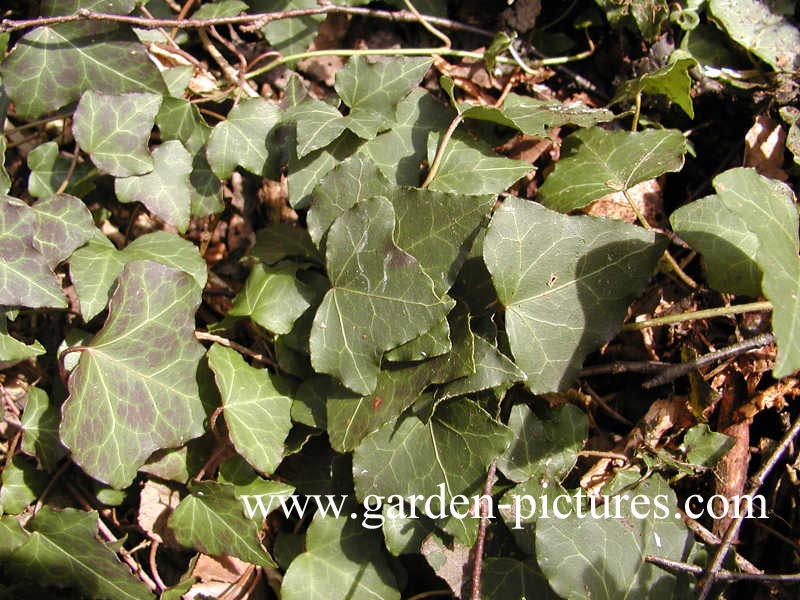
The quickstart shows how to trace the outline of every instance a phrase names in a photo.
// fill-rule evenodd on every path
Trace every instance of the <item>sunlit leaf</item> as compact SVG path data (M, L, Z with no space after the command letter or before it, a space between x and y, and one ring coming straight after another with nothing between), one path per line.
M112 299L109 316L103 328L82 351L80 361L68 380L70 395L65 402L60 430L62 441L72 452L73 460L96 479L118 488L127 486L134 478L137 470L155 450L179 446L202 433L205 413L200 400L196 378L198 363L205 351L194 338L194 315L200 301L200 289L194 279L182 271L151 261L133 261L124 266ZM144 294L149 302L140 302Z
M16 44L2 65L3 81L18 115L33 118L66 105L78 99L84 91L91 90L108 94L121 94L131 92L151 92L160 94L166 91L160 74L133 33L126 27L99 21L81 21L37 28L25 34Z
M34 357L39 356L45 353L45 348L37 341L27 344L10 335L7 331L7 327L5 318L0 317L0 369L6 368L22 360Z
M517 363L528 376L527 386L536 393L562 390L571 385L587 354L608 340L619 330L629 304L644 288L666 245L666 240L652 233L620 221L560 215L534 203L510 197L494 215L484 242L484 259L506 313L506 325L511 349Z
M317 371L337 376L349 388L361 394L370 394L376 386L381 356L384 352L425 332L448 312L452 304L434 294L433 282L425 274L417 260L396 245L394 239L395 214L388 200L377 198L358 204L336 220L329 231L326 258L327 268L332 287L327 293L315 317L310 339L311 362Z
M59 148L57 142L48 142L38 146L28 155L27 162L31 172L28 181L28 192L34 197L45 197L55 194L69 172L71 161L59 155ZM75 167L65 191L71 194L81 197L93 189L94 185L93 180L97 172L92 166L84 162L79 162Z
M35 234L33 240L34 247L44 256L49 266L53 268L70 256L74 250L81 246L94 236L97 230L94 224L91 214L84 203L77 198L67 194L59 194L40 199L32 205L36 217Z
M191 190L189 177L192 172L192 157L178 140L170 140L164 142L152 151L153 170L145 175L117 178L115 182L115 192L120 202L141 202L156 216L177 228L179 232L185 232L188 226L190 216Z
M301 158L310 152L326 146L340 135L346 127L347 121L335 106L321 101L309 98L288 110L284 117L286 121L297 122L297 157Z
M127 567L120 562L110 548L98 540L98 513L68 509L57 511L44 505L25 526L31 533L25 542L12 553L5 565L14 576L24 580L32 580L58 588L73 587L79 590L88 598L98 599L111 598L122 600L151 600L154 596L143 583L133 576Z
M688 71L698 64L695 59L690 57L684 52L682 58L677 51L673 56L679 56L670 60L668 65L634 79L627 80L617 91L612 103L618 102L624 99L633 99L638 93L657 94L664 95L677 104L690 118L694 118L694 111L690 94L692 81Z
M629 189L636 184L671 171L682 169L686 144L682 132L675 130L647 130L639 132L609 131L596 127L581 130L566 138L561 150L561 158L540 189L538 198L546 207L563 212L578 209L607 194Z
M44 489L48 478L45 473L36 469L33 462L21 455L17 455L5 463L0 482L0 512L8 514L19 514L41 494Z
M285 440L291 428L290 411L292 400L288 395L291 385L288 380L248 365L238 353L231 349L215 344L208 352L209 365L214 373L222 398L223 412L231 440L238 453L261 473L271 474L283 458Z
M94 164L101 170L117 177L125 177L147 173L153 170L153 162L147 147L147 142L157 113L162 100L161 96L149 93L111 94L90 90L83 94L75 112L73 130L74 135L82 150L89 153Z

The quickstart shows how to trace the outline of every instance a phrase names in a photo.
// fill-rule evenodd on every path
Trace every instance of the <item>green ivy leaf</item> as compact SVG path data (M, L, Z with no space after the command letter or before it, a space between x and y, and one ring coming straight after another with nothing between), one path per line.
M87 90L109 94L122 94L130 92L149 92L160 94L166 92L163 81L156 67L147 56L144 48L129 28L99 21L83 21L36 28L23 36L16 44L2 65L3 81L18 116L34 118L75 101Z
M365 437L399 415L419 399L426 387L432 384L440 384L474 372L473 354L475 349L475 337L470 330L468 316L462 307L452 311L448 317L452 334L452 352L409 366L389 366L381 370L374 393L366 396L358 396L334 383L318 382L315 400L309 403L313 414L325 414L321 426L327 429L332 448L340 452L349 452L356 448Z
M289 200L292 207L296 209L307 208L312 198L311 193L317 185L335 166L354 154L362 143L355 135L347 131L329 145L299 158L291 150L288 165L288 178Z
M308 153L326 146L337 138L346 129L347 121L335 106L315 99L307 98L295 106L289 109L284 116L284 121L297 123L297 142L296 151L299 159ZM282 20L282 22L291 21L292 19ZM311 0L312 4L315 0Z
M798 216L794 194L786 184L759 175L754 169L737 168L726 171L714 178L713 183L718 194L702 200L699 208L691 204L678 210L673 225L706 259L710 270L727 269L740 276L747 277L748 288L753 285L758 271L762 273L761 288L764 294L773 304L772 326L777 340L778 353L773 373L776 378L789 375L800 368L800 265L798 231ZM732 238L729 228L731 223L743 226ZM726 256L734 256L738 259L730 265L718 261ZM712 253L722 247L726 252L721 256ZM716 276L711 280L719 285L721 279ZM729 213L723 217L716 217L716 213ZM728 283L730 278L723 278L721 283ZM746 256L752 257L752 263L747 262Z
M522 482L535 477L546 476L548 480L562 481L576 464L578 453L588 436L588 423L585 413L571 404L564 404L548 411L545 419L541 418L526 405L517 403L512 409L508 424L509 428L514 432L514 442L498 461L498 467L511 481Z
M79 247L83 245L95 235L97 231L91 214L84 203L77 198L67 194L60 194L40 199L32 205L35 215L36 222L33 240L34 247L44 256L49 266L53 268L66 259Z
M119 252L108 238L98 232L87 244L73 253L70 259L70 275L81 303L81 313L86 321L97 315L107 304L114 282L126 263L135 260L152 260L171 267L182 270L191 275L201 289L205 287L207 275L207 265L194 245L174 234L161 231L143 235L132 242Z
M245 99L231 110L226 120L219 123L215 126L208 139L207 154L208 163L216 176L223 180L229 178L238 165L257 175L274 176L276 156L270 149L272 142L271 138L274 130L281 120L280 110L277 106L268 102L262 98Z
M365 57L354 56L350 58L345 66L336 73L335 89L343 101L350 109L347 125L350 130L360 137L368 140L374 138L379 131L389 129L394 123L395 111L399 102L419 84L432 63L432 59L409 57L371 62Z
M261 32L271 45L284 56L300 53L308 49L312 41L317 37L320 25L325 19L325 15L315 14L287 19L273 20L261 28ZM315 0L250 0L251 12L272 12L315 8L319 6Z
M87 512L70 509L57 511L44 505L26 525L26 529L31 532L26 541L11 554L7 564L9 571L22 580L34 579L38 582L59 588L74 587L90 598L96 599L111 598L122 600L152 600L153 596L144 584L134 577L126 567L116 557L108 546L97 540L98 515L95 511Z
M490 194L497 194L502 192L533 169L532 165L526 161L514 160L496 154L487 143L482 140L473 139L468 135L461 132L457 132L448 142L442 158L438 172L428 186L429 190L469 195ZM428 152L429 165L433 160L441 134L432 134L429 139Z
M332 287L326 294L315 316L310 339L311 360L315 370L337 376L349 388L361 394L370 394L376 386L381 357L384 352L425 332L448 313L453 304L436 296L431 282L415 258L398 247L394 240L395 215L391 204L385 199L377 198L359 204L336 220L329 231L326 258L327 268ZM364 315L372 315L370 322L364 319Z
M5 317L0 317L0 369L5 369L23 360L45 354L45 348L37 341L31 344L27 344L17 339L8 333Z
M587 354L612 337L620 327L629 304L645 286L666 245L666 240L652 233L619 221L561 215L534 203L510 197L495 214L484 240L484 261L491 275L499 298L506 309L506 325L511 349L517 363L528 376L527 386L535 393L563 390L572 383Z
M407 362L424 360L442 355L449 352L452 347L450 337L450 331L447 319L442 319L429 330L416 338L391 350L384 354L384 360L395 362Z
M687 461L695 465L713 467L723 455L735 445L735 439L730 436L711 431L706 423L692 426L685 434L680 448L685 452Z
M674 493L664 479L657 473L628 491L629 496L648 500L648 518L637 518L644 510L640 501L634 514L631 502L620 502L620 518L592 518L587 507L582 518L573 511L567 519L539 519L536 524L535 540L537 561L553 590L561 596L578 599L606 600L619 599L673 598L679 595L675 576L645 561L646 555L654 555L676 561L684 561L691 541L691 535L680 519L673 518L677 501ZM598 514L603 515L603 508L598 505ZM655 516L663 511L662 519ZM612 508L609 514L616 516Z
M153 170L145 175L117 178L115 182L115 192L120 202L129 203L138 201L145 205L149 211L167 223L177 228L179 232L184 233L189 225L191 197L190 175L192 171L192 157L179 140L168 140L152 151Z
M535 562L531 561L520 561L508 558L487 558L484 562L481 580L482 599L491 600L525 600L533 598L545 600L557 600L561 598L553 592Z
M290 386L289 381L278 376L269 374L266 370L253 368L234 350L215 344L208 351L209 366L214 373L222 398L223 412L231 440L238 453L242 456L258 471L265 474L271 474L283 458L284 442L291 428L290 412L292 400L288 395Z
M10 196L0 195L0 256L5 257L0 263L0 304L11 307L16 306L66 308L67 302L58 279L48 264L46 258L39 252L35 238L36 224L36 214L27 204Z
M629 189L638 183L661 175L667 172L679 171L683 165L686 142L679 130L647 130L639 132L609 131L600 128L583 129L566 138L562 147L561 158L540 189L538 199L547 207L564 213L583 207L607 194Z
M7 564L8 558L12 552L24 544L29 535L23 530L18 521L17 517L7 515L5 516L0 516L0 562Z
M89 153L94 164L101 170L117 177L125 177L147 173L153 170L153 161L146 145L163 97L148 93L111 94L90 90L82 95L74 116L73 133L81 149Z
M677 104L690 118L694 119L694 112L690 93L692 82L689 71L697 65L697 61L684 52L676 51L670 58L670 62L665 66L634 79L628 80L618 89L611 104L634 98L641 93L664 95Z
M5 157L7 146L5 135L0 135L0 194L5 194L10 190L11 182L8 172L5 167ZM1 79L0 84L2 84Z
M506 450L512 438L512 431L494 420L474 402L464 399L456 399L439 404L427 423L414 414L407 413L388 423L365 439L353 454L353 474L357 498L363 500L369 493L385 496L398 493L405 498L420 494L426 498L439 496L443 488L445 505L439 508L432 502L435 511L446 512L451 498L457 494L472 496L482 487L488 465Z
M423 90L413 91L397 105L395 116L396 123L391 129L369 141L363 147L362 152L371 158L386 178L397 185L418 186L421 181L421 162L427 159L429 136L431 132L445 130L454 115L453 111L444 106Z
M155 450L178 446L202 434L204 414L196 379L198 363L205 351L194 337L194 314L200 302L200 289L192 278L184 272L150 261L134 261L125 265L110 303L109 317L101 330L83 350L78 365L69 378L70 395L63 406L60 432L63 443L72 451L73 459L91 476L116 488L126 487L134 478L137 470ZM143 295L150 301L141 302Z
M321 247L328 229L337 218L359 202L377 196L388 196L392 187L372 161L365 157L355 155L340 163L324 176L313 190L311 206L308 212L308 232L317 247Z
M708 5L709 15L714 22L729 35L731 39L768 64L777 71L791 71L800 68L800 56L797 51L800 46L800 32L793 23L773 10L771 5L754 0L710 0Z
M183 499L169 518L168 527L174 532L176 540L182 545L213 556L234 556L244 561L269 568L277 566L261 544L258 537L259 524L243 515L243 503L234 495L234 485L211 482L194 482L190 487L191 494Z
M265 227L256 231L256 242L248 254L268 265L273 265L284 259L290 258L322 264L322 259L309 234L309 230L301 227L297 227L284 223L268 223Z
M629 3L630 13L643 39L647 41L652 41L657 37L661 30L662 23L668 18L670 10L668 6L666 0L637 0L639 1Z
M579 101L566 103L550 100L541 100L516 94L510 93L500 108L487 106L473 106L465 102L459 106L465 118L484 120L515 129L532 136L546 137L549 129L571 124L584 128L613 120L614 115L610 110L592 108Z
M318 515L312 522L306 533L305 546L306 551L292 561L284 576L281 591L282 600L304 600L315 597L355 600L399 600L401 596L395 576L383 553L381 536L376 532L363 528L357 520L346 517L335 518Z
M283 264L270 267L257 263L252 269L242 290L233 300L233 305L227 314L231 316L249 316L254 321L269 331L280 334L286 334L291 331L295 321L310 307L314 294L312 288L295 277L301 265L294 263Z
M21 448L23 452L36 457L44 470L53 471L66 452L59 439L60 405L50 400L46 392L40 388L32 387L27 391L27 399L21 420L21 425L23 432Z
M60 156L58 144L54 142L47 142L36 147L27 157L28 166L31 171L28 182L28 192L35 197L43 197L54 195L69 173L71 161L64 157ZM96 174L96 170L88 164L79 162L75 167L65 191L79 197L86 196L94 187L93 180Z
M221 17L236 16L248 10L248 4L239 0L222 0L200 6L192 15L192 19L208 19Z
M44 489L48 479L44 472L36 470L32 462L20 455L16 455L11 460L6 462L2 472L2 478L0 488L0 511L9 514L19 514L41 494Z
M187 150L194 153L203 148L208 140L212 130L205 122L197 106L183 99L165 97L155 118L155 122L159 129L163 140L179 140ZM206 7L211 5L204 5L201 9Z

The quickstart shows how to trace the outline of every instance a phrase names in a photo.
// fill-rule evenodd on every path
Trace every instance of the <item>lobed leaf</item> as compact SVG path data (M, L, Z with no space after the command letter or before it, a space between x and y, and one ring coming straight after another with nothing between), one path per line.
M200 399L196 377L199 360L205 352L194 336L194 314L200 302L200 289L192 278L183 272L156 262L138 260L125 264L110 302L109 316L100 332L83 348L80 360L69 379L69 396L62 407L61 440L71 450L73 459L89 475L116 488L127 487L153 451L178 446L202 434L205 413Z

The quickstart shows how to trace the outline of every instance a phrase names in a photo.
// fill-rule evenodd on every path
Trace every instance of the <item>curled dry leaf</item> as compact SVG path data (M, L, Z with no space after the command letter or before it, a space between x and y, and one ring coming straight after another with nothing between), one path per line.
M784 153L786 134L782 126L765 114L757 115L754 123L745 136L745 146L743 166L748 167L754 167L761 175L782 181L786 181L788 177L787 173L782 168L784 160Z

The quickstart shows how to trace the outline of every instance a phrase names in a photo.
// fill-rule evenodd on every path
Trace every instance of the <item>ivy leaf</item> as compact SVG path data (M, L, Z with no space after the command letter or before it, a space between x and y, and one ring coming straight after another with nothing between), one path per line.
M677 104L690 118L694 119L694 112L690 94L692 83L689 71L697 65L697 61L686 53L676 51L670 58L670 62L665 66L634 79L628 80L620 87L611 103L614 104L621 101L634 98L641 93L664 95Z
M70 256L74 250L81 246L94 236L97 231L91 214L84 203L76 197L66 194L59 194L38 200L32 207L35 213L36 224L33 242L34 246L45 258L49 266L53 268Z
M203 432L202 424L205 414L199 395L196 373L204 348L194 339L194 314L200 302L200 289L192 278L182 271L151 261L134 261L124 266L110 304L109 317L100 332L83 348L80 360L69 379L69 395L62 408L61 439L72 452L73 459L91 476L116 488L126 487L134 478L137 470L155 450L179 446ZM143 296L150 300L146 303L140 301Z
M215 557L233 556L247 562L269 568L277 566L261 544L258 537L259 524L244 516L242 502L234 495L234 485L211 482L193 482L190 487L191 494L184 498L169 517L168 526L175 534L175 538L181 545Z
M398 185L415 186L420 184L421 162L427 159L429 133L436 131L440 131L446 128L453 117L453 111L444 106L423 90L414 90L397 105L395 120L396 124L388 131L379 135L365 144L361 152L369 156L388 180Z
M0 195L0 256L5 257L0 263L0 305L15 306L66 308L67 302L58 279L49 266L46 259L37 249L34 235L36 226L35 212L25 203L10 196Z
M276 167L275 163L276 157L270 150L272 133L281 120L279 107L261 98L245 99L231 110L226 120L217 124L209 136L207 150L207 159L215 175L222 180L229 178L238 165L257 175L267 176L272 174Z
M286 334L291 331L295 321L310 307L314 294L311 288L296 277L296 273L300 268L300 264L284 264L271 267L259 263L254 265L247 279L245 286L233 300L233 305L227 314L231 316L249 316L257 323L269 331L280 334Z
M40 388L32 387L27 391L27 399L21 420L21 425L23 432L21 448L23 452L36 457L44 470L53 472L58 462L66 454L59 437L60 406L50 400L46 392Z
M692 427L685 433L681 447L681 451L685 452L687 461L695 465L713 467L723 455L735 445L735 441L733 437L710 430L707 424L702 423Z
M670 12L666 0L640 0L630 4L630 13L637 27L643 38L647 41L652 41L657 37L660 32L662 23L666 20Z
M506 326L511 349L517 363L528 376L527 386L535 393L563 390L572 383L587 354L612 337L619 329L629 304L644 287L666 245L666 240L652 233L620 221L560 215L534 203L510 197L495 214L484 240L484 261L491 275L500 300L506 308Z
M421 494L425 499L438 497L443 488L444 506L438 507L432 502L435 511L446 511L451 498L457 494L472 496L482 487L488 465L506 449L512 438L512 431L494 420L474 402L464 399L456 399L439 404L427 423L414 414L404 414L367 437L355 450L353 457L353 474L357 498L363 499L370 494L386 495L399 494L405 498Z
M125 177L147 173L153 170L153 161L147 148L147 143L157 113L162 100L161 96L149 93L111 94L90 90L82 95L74 116L73 133L77 142L83 150L89 153L94 164L101 170L117 177Z
M516 129L528 135L543 137L547 135L549 129L569 124L573 124L583 128L590 127L599 123L611 121L615 116L610 110L592 108L579 101L566 103L550 100L541 100L516 94L510 93L500 108L485 106L473 106L465 102L458 107L465 118L485 120Z
M776 71L791 71L800 68L800 57L797 52L800 47L800 32L792 22L774 11L771 5L754 0L710 0L708 7L709 15L716 24L728 34L731 39L768 64Z
M297 142L296 151L299 159L308 153L326 146L338 137L346 129L347 121L335 106L318 100L308 98L288 110L284 117L284 121L297 123ZM287 19L282 21L290 21L293 19Z
M643 513L641 500L635 512L631 502L620 502L619 518L592 518L587 507L582 518L573 511L567 519L539 519L536 524L535 539L537 562L553 590L563 597L608 600L622 598L638 599L653 598L673 598L679 595L675 576L645 561L646 555L655 555L669 560L684 561L686 549L690 547L691 535L680 520L672 517L677 503L674 492L660 475L655 474L629 491L631 497L647 499L649 518L636 518ZM603 515L603 508L598 505L598 514Z
M457 132L447 144L437 173L428 186L429 190L469 195L496 194L504 191L514 183L533 169L532 165L526 161L514 160L496 154L484 140L476 140L461 132ZM441 135L434 134L429 137L428 156L429 165L433 160Z
M5 157L7 146L5 135L0 135L0 194L5 194L10 190L11 182L10 177L5 167Z
M730 210L725 210L723 202L719 196L711 195L685 205L674 211L670 217L670 222L674 230L679 233L685 241L702 253L709 285L715 290L756 297L761 294L761 281L763 275L758 263L754 260L759 246L758 236L749 229L744 215Z
M27 160L30 171L28 183L28 192L35 197L43 197L54 195L66 177L69 172L71 161L61 156L57 142L47 142L38 146L28 154ZM79 162L75 167L65 191L82 198L94 188L93 180L96 174L96 170L88 164Z
M324 176L313 190L311 207L309 209L307 218L309 235L317 247L321 247L326 233L334 220L359 202L377 196L388 196L392 187L372 161L359 155L355 155L340 163Z
M484 561L481 580L482 599L491 600L523 600L534 598L545 600L557 600L561 598L553 592L535 562L531 561L520 561L508 558L489 558Z
M268 265L273 265L284 259L291 258L322 264L322 259L309 234L309 229L297 227L284 223L268 223L265 227L256 231L256 241L248 255L258 259Z
M636 184L663 174L681 170L687 143L679 130L647 130L639 132L609 131L600 128L582 129L566 138L562 147L561 158L540 189L538 199L547 207L560 212L567 212L578 209L607 194L629 189Z
M189 176L192 172L192 157L179 140L168 140L152 151L153 170L145 175L120 178L115 179L115 192L119 200L124 203L141 202L156 216L177 228L182 234L187 229L190 216L191 192Z
M2 472L2 479L0 489L0 512L8 514L19 514L43 492L48 479L45 473L36 470L32 463L21 455L15 455L12 459L6 462Z
M163 81L157 69L148 57L143 46L129 28L99 21L81 21L37 28L24 35L16 44L2 65L3 82L18 116L35 118L77 100L84 91L91 90L108 94L122 94L130 92L151 92L159 95L166 92Z
M473 355L475 338L469 327L469 318L463 308L456 308L448 316L452 333L452 352L409 366L390 366L381 370L374 393L366 396L359 396L337 385L324 382L315 386L317 408L315 415L324 411L325 417L321 426L327 429L332 448L340 452L349 452L356 448L365 437L396 417L418 400L427 386L446 382L474 371ZM315 412L312 402L311 411Z
M8 334L7 329L6 321L4 317L0 317L0 370L7 368L23 360L44 354L47 350L37 341L31 344L27 344Z
M527 405L517 404L512 408L508 424L509 428L514 432L514 442L498 461L498 467L511 481L522 482L535 477L545 477L549 480L562 481L576 464L578 453L588 436L588 421L584 412L570 404L564 404L548 411L546 418L542 419L533 412Z
M290 386L288 380L248 365L238 353L231 349L215 344L208 351L209 366L214 373L222 398L223 412L231 440L238 453L261 473L271 474L283 458L284 442L291 428L290 412L292 400L288 395Z
M411 90L419 84L432 63L432 59L407 57L371 62L365 57L354 56L350 58L345 66L336 73L335 90L350 110L347 126L354 133L363 139L373 139L380 130L389 129L394 122L395 111L398 104Z
M300 53L307 50L313 40L317 37L320 25L325 19L325 15L319 14L313 14L294 18L274 20L267 23L260 31L273 47L284 56ZM319 6L315 0L250 0L252 12L273 12L314 8Z
M384 352L425 332L448 313L453 304L436 296L431 282L415 258L402 250L394 242L395 215L391 204L383 198L376 198L359 204L336 220L329 231L326 257L327 269L332 287L326 294L315 316L310 338L311 361L316 371L335 375L349 388L361 394L370 394L376 386L381 357ZM372 315L370 321L364 320L364 315Z
M762 272L761 288L764 294L773 304L772 326L778 344L778 352L773 373L776 378L787 376L800 368L800 265L798 231L798 216L794 194L786 184L759 175L754 169L735 168L718 175L712 180L718 195L703 199L699 210L691 204L678 210L674 225L706 259L710 270L728 269L740 276L749 277L748 284L753 286L757 271ZM738 260L730 265L719 262L720 256L713 255L713 250L724 248L727 256L736 256ZM743 227L733 238L727 228L731 222ZM730 213L720 219L714 216L716 212ZM746 256L751 256L755 265L747 262ZM718 285L721 279L716 275L713 280Z
M70 275L81 303L81 313L86 321L97 315L107 304L114 282L126 263L135 260L152 260L171 267L182 270L191 275L201 289L205 287L207 275L207 267L196 246L174 234L161 231L143 235L132 242L119 252L108 238L98 232L87 244L73 253L70 259Z
M447 319L442 319L429 330L416 338L391 350L384 355L384 360L395 362L408 362L425 360L429 358L437 357L451 351L450 331Z
M346 131L329 145L299 158L291 151L288 166L289 173L288 178L289 200L292 207L296 209L307 208L311 200L311 193L317 185L336 165L345 160L354 153L362 143L355 135Z
M304 600L315 597L344 598L351 600L399 600L401 596L395 576L382 551L383 542L380 534L362 527L357 520L345 517L334 518L317 515L307 530L305 542L305 551L291 562L284 576L281 588L282 600Z
M27 524L26 529L32 533L24 543L13 552L5 565L14 576L24 580L34 578L37 582L59 588L72 587L79 589L87 597L95 599L112 598L123 600L151 600L154 596L116 557L110 548L97 540L98 515L95 511L87 512L70 509L59 511L43 506Z
M6 515L0 517L0 561L4 564L8 564L8 558L12 552L24 544L29 535L22 529L16 516Z

